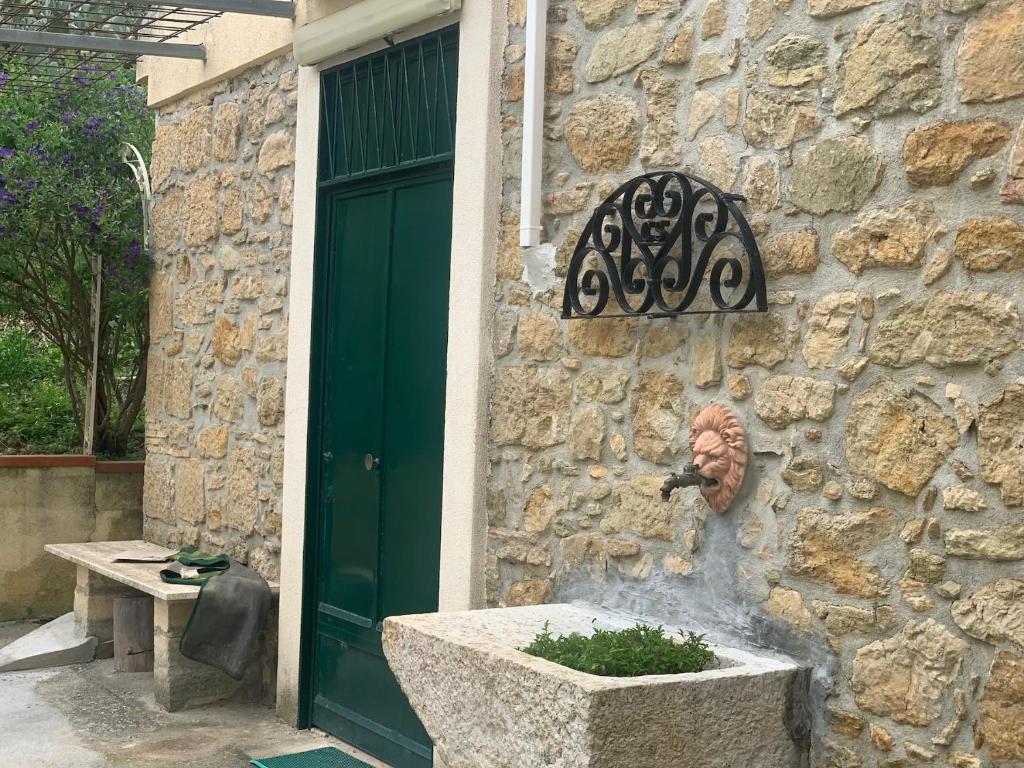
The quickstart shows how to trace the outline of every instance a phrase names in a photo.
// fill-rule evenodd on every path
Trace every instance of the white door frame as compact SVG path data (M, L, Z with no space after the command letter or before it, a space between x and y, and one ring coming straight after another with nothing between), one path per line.
M484 569L486 522L483 500L486 475L489 389L493 364L490 341L493 312L494 262L498 239L501 174L500 86L506 25L505 4L487 0L464 0L461 13L417 26L395 37L400 42L460 22L453 202L452 241L445 425L439 601L440 611L475 609L484 605ZM306 487L313 288L321 70L384 48L383 43L353 51L316 67L299 67L294 190L284 455L283 519L277 686L278 717L292 724L298 723L301 637L303 623L304 539L306 520Z

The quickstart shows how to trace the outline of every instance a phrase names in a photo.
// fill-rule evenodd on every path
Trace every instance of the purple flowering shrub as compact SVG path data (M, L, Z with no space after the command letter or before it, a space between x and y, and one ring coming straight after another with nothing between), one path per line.
M143 406L148 335L148 259L144 251L142 200L130 169L122 162L122 145L129 141L148 157L153 135L153 119L147 108L144 92L134 84L131 71L64 83L60 87L24 92L5 76L0 61L0 315L33 328L59 348L63 354L64 377L78 434L84 431L87 380L93 364L93 323L91 312L93 265L102 262L102 281L95 446L98 453L120 457L132 450Z

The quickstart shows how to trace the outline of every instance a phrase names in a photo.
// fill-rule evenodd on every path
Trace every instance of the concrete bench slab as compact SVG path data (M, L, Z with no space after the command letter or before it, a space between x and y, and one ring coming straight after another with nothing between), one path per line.
M163 583L159 575L163 563L118 562L114 559L123 552L145 549L150 552L171 555L174 551L141 541L116 541L46 545L44 551L78 565L74 606L76 631L97 640L96 659L113 656L114 618L114 600L120 597L147 595L154 600L154 676L156 701L166 709L172 711L208 703L232 696L245 684L214 668L188 659L179 652L180 640L201 587ZM279 594L279 584L269 583L273 595Z
M49 544L44 547L46 552L88 569L102 576L160 600L170 601L195 600L201 588L194 586L169 584L162 581L159 574L163 563L146 563L114 562L117 556L127 551L145 551L157 554L173 555L176 551L143 541L116 541L64 544ZM279 593L279 584L270 583L271 590L275 595Z

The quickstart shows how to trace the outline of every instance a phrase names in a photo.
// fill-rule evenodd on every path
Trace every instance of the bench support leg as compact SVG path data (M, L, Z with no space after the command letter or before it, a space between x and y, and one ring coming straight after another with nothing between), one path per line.
M219 670L186 658L179 652L179 642L194 605L193 601L169 601L154 599L154 676L156 701L168 711L176 711L193 706L197 706L230 697L238 691L242 684Z
M117 672L148 672L153 670L153 600L148 594L130 598L119 597L114 600L114 640L115 664Z
M87 636L93 636L97 638L96 658L111 658L114 654L113 645L114 631L113 626L114 602L116 598L139 596L139 592L127 586L100 575L83 566L77 566L77 581L74 599L74 611L77 628Z

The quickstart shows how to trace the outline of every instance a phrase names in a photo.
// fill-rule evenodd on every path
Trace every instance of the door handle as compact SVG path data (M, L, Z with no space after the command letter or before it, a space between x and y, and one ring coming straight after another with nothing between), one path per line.
M367 471L372 471L379 468L380 462L379 456L378 458L369 453L364 456L364 466Z

